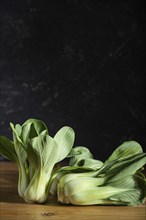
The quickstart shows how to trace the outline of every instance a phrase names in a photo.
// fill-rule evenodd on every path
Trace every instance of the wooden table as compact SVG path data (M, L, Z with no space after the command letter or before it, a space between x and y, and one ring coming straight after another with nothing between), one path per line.
M17 192L17 183L18 173L16 165L12 163L8 162L0 162L0 220L24 220L22 219L31 220L73 220L115 220L146 220L146 204L140 205L135 207L119 206L75 206L69 205L65 206L65 205L58 204L56 198L50 198L50 201L47 202L47 204L28 204L23 201L19 196Z

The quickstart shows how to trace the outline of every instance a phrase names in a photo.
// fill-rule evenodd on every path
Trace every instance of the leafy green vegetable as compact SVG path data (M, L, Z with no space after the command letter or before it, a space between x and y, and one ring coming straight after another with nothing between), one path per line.
M48 196L48 189L49 183L51 176L52 171L56 163L62 160L68 155L70 151L73 146L75 135L73 129L67 126L64 127L59 130L54 137L54 138L49 135L48 130L46 126L42 121L35 119L28 119L22 126L18 124L14 126L11 122L10 125L13 132L13 141L10 140L2 136L0 138L0 154L1 154L8 159L16 162L18 166L19 170L18 190L19 194L25 201L30 203L35 202L43 203L47 200Z
M61 203L69 204L70 203L76 205L89 205L102 204L106 205L110 204L123 205L133 205L141 203L144 201L145 193L145 186L146 188L145 180L140 178L135 175L133 176L129 176L121 180L109 184L104 182L102 177L98 177L86 176L84 173L84 176L76 176L76 174L66 174L65 176L61 178L59 183L58 186L58 198Z
M86 172L74 173L72 169L68 168L68 174L64 171L56 176L57 182L57 191L58 201L66 204L70 203L76 205L87 205L102 204L106 205L110 204L119 205L133 205L143 203L146 195L146 179L140 170L146 163L146 154L142 150L141 146L137 143L133 141L129 141L124 143L116 149L110 157L103 164L99 169L95 170L86 170ZM76 157L77 153L73 156ZM69 174L69 169L71 170Z

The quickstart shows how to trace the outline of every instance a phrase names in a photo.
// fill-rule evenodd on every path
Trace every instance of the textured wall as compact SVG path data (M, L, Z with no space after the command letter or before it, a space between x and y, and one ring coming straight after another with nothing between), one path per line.
M0 65L0 133L11 137L11 132L9 128L9 122L18 123L22 123L27 119L31 117L40 119L45 121L52 135L63 125L68 125L74 127L76 134L76 144L81 145L88 146L98 159L105 159L112 151L116 147L124 141L133 139L138 141L146 150L146 133L145 82L145 30L144 26L145 22L145 8L142 2L136 1L129 1L67 0L60 1L54 0L0 0L0 12L1 16L0 21L1 30L0 47L1 60Z

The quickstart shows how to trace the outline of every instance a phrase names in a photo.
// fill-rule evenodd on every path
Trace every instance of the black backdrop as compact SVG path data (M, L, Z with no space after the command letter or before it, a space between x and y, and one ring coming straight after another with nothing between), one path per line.
M145 76L145 18L146 18L144 1L129 0L125 1L87 0L0 0L0 36L0 53L1 57L0 66L0 133L11 138L11 131L9 127L9 122L18 123L22 123L27 119L32 117L43 120L47 125L52 137L58 129L64 125L68 125L74 128L76 135L75 145L81 145L89 147L96 158L104 160L121 143L126 140L137 140L146 150L146 131L145 84L146 77Z

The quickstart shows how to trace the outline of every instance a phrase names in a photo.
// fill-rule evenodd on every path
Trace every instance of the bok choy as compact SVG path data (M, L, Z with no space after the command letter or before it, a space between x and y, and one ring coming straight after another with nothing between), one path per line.
M46 201L48 197L48 191L49 183L54 165L64 159L69 153L74 143L74 139L75 135L73 129L67 126L65 126L58 131L54 137L51 137L48 132L46 125L41 121L36 119L28 119L22 126L18 124L14 126L11 122L10 124L13 134L13 141L3 136L0 136L0 154L8 159L17 163L19 170L18 191L20 196L27 202L31 203L35 202L42 203Z
M133 141L128 141L130 142L125 142L115 150L111 156L98 168L95 171L91 165L90 171L88 167L83 166L79 168L77 165L76 169L71 166L62 168L55 175L50 192L55 195L55 184L53 184L55 181L57 187L56 191L59 202L66 204L83 205L93 205L97 204L104 205L133 205L143 203L146 195L146 179L144 175L140 171L146 163L146 155L143 151L141 147L137 142ZM79 155L75 153L74 158L71 162L78 160Z

